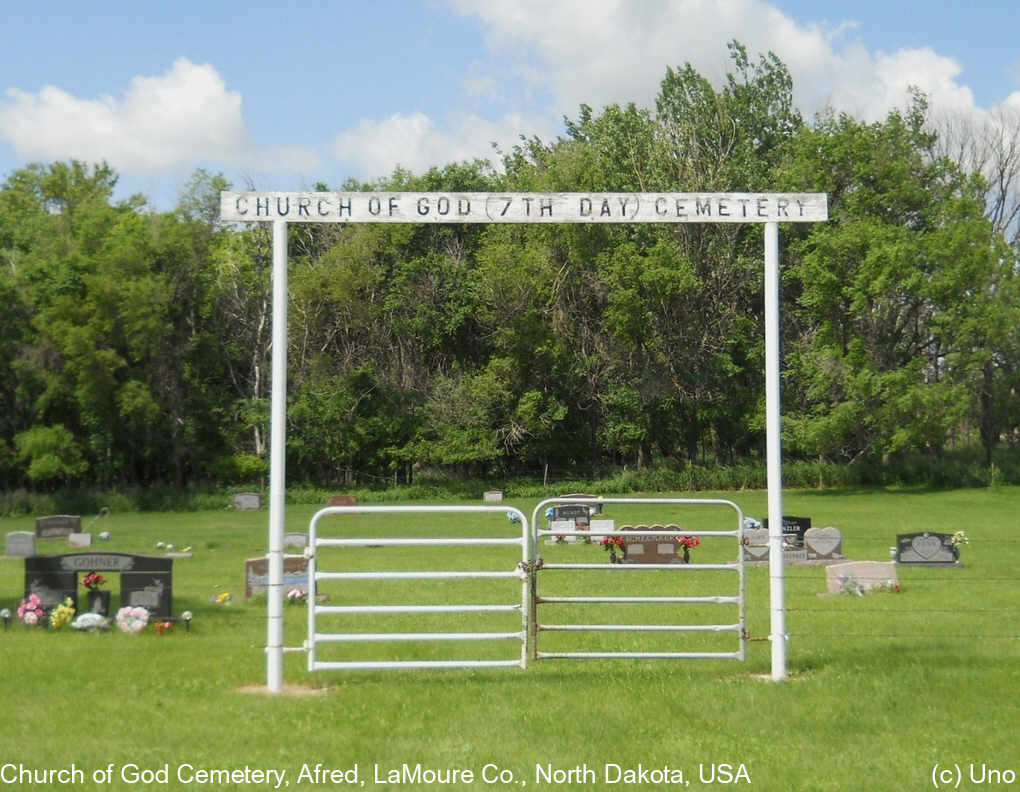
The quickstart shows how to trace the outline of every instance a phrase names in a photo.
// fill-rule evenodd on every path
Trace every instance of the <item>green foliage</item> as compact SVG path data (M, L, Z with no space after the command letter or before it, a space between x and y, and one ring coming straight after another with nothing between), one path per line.
M27 476L34 482L66 481L80 476L87 468L87 464L84 460L71 432L62 424L50 426L37 426L16 435L14 439L17 460L27 465Z
M758 486L765 436L761 227L741 224L458 225L428 224L290 224L287 478L314 487L412 487L433 475L513 479L624 470L619 486L673 483L681 488ZM783 227L783 438L787 474L809 486L887 480L987 483L1002 451L1020 443L1020 280L1015 249L991 221L985 180L940 157L923 97L871 124L835 112L806 124L795 108L792 76L774 53L754 55L732 41L729 73L715 84L687 63L666 70L653 107L581 105L555 141L526 138L504 155L500 173L484 160L446 164L419 175L400 169L374 183L346 182L351 191L821 191L829 196L830 222ZM218 192L229 186L221 174L196 170L172 212L152 212L141 197L113 203L114 170L74 161L23 167L0 186L0 362L0 488L72 484L103 491L259 482L267 459L271 341L271 236L264 223L236 229L218 221ZM979 445L985 458L958 466L951 460Z

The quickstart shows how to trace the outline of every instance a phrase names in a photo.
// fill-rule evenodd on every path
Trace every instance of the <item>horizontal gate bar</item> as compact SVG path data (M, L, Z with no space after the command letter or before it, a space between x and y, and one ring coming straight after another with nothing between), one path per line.
M679 570L684 569L692 571L697 570L730 570L739 571L740 567L739 563L709 564L689 564L675 563L654 564L636 563L631 564L567 563L553 564L543 562L541 570L558 569L593 569L616 570L655 570L660 569Z
M573 536L577 537L619 535L624 537L643 536L664 537L671 538L678 536L691 535L717 537L736 537L741 533L735 530L721 531L694 531L672 530L666 531L644 530L635 530L633 525L630 530L622 530L618 528L611 529L601 529L564 531L553 529L535 529L536 536Z
M451 633L317 633L313 636L316 642L343 642L430 641L500 640L511 639L522 641L522 631L513 632L473 632Z
M600 631L625 632L629 631L654 632L740 632L740 625L621 625L599 624L568 624L554 625L538 624L537 629L543 631Z
M330 606L315 606L315 614L349 614L390 613L450 613L473 612L502 612L519 611L523 608L520 603L504 605L500 604L486 605L396 605Z
M518 660L465 660L463 661L316 661L311 664L310 670L366 670L418 669L463 668L474 667L509 667L513 666L522 667L522 662Z
M523 541L520 537L484 538L456 537L446 538L319 538L315 539L315 545L321 547L380 546L421 546L476 545L511 545L522 546Z
M485 572L479 571L455 571L445 572L415 571L397 572L393 571L377 572L315 572L315 580L370 579L445 579L468 578L520 578L522 572L515 570L502 572L496 571Z
M714 659L743 659L739 652L727 653L697 652L650 652L646 653L634 652L592 652L588 653L578 652L538 652L535 656L539 659L559 658L564 659Z
M536 603L544 604L549 603L657 603L661 604L676 603L703 604L739 604L739 597L729 596L643 596L625 597L606 596L550 597L540 596L535 599Z

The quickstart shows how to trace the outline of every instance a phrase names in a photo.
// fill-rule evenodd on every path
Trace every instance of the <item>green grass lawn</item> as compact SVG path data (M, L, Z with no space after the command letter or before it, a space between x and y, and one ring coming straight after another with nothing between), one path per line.
M5 716L0 724L0 789L274 789L329 789L349 787L372 789L470 788L647 789L750 787L763 790L933 789L933 768L962 774L961 789L1016 785L1020 631L1017 614L1020 489L929 491L786 492L783 511L841 528L847 558L886 561L897 534L920 530L969 533L960 568L899 568L902 593L827 597L822 567L789 566L786 583L789 679L779 684L763 681L771 669L768 641L751 641L747 661L541 660L524 669L307 672L302 652L284 655L285 695L247 692L265 687L265 597L243 600L244 560L266 552L267 511L108 515L91 527L113 533L101 550L155 553L157 541L193 547L194 557L174 563L174 612L193 611L191 631L89 634L28 629L15 622L0 638L0 688ZM540 576L541 592L727 593L733 573L550 572ZM359 549L323 551L320 564L334 568L512 568L520 556L513 548ZM333 602L514 601L520 582L487 580L484 585L406 581L396 584L342 582L325 587ZM505 535L513 528L501 515L385 517L363 515L323 523L335 535ZM667 649L675 645L735 648L732 635L554 633L540 639L545 646ZM506 657L520 651L507 642L412 645L403 642L383 645L339 644L329 647L332 657ZM519 615L397 617L375 622L333 616L329 630L515 629ZM660 606L577 606L567 614L544 604L543 621L673 622ZM663 512L664 507L608 507L606 517L622 522L676 522L691 531L731 527L730 513ZM768 568L748 567L747 629L759 640L769 634ZM18 559L0 559L0 607L16 608L23 591L23 563ZM608 561L594 545L540 546L545 560ZM286 645L296 647L305 639L306 609L299 605L285 608ZM760 520L766 513L765 492L723 493ZM682 613L693 621L732 618L730 606L696 606ZM726 560L734 547L706 539L693 561ZM287 530L306 530L313 507L289 507ZM32 519L0 519L1 532L33 529ZM65 540L40 541L40 554L68 552ZM234 595L225 607L209 601L221 591ZM535 502L507 501L530 514Z

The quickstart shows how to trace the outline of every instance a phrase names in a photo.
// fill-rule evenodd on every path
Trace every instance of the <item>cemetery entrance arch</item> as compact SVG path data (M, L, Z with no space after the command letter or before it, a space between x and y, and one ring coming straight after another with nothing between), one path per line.
M827 197L822 193L530 193L344 192L226 192L221 193L221 220L237 222L269 222L273 224L273 303L270 474L269 576L267 634L267 688L274 692L282 689L283 630L283 553L285 482L287 326L287 224L292 222L487 223L764 223L767 471L770 561L770 635L772 654L772 679L779 680L786 677L786 642L784 602L779 386L779 222L818 222L828 220Z

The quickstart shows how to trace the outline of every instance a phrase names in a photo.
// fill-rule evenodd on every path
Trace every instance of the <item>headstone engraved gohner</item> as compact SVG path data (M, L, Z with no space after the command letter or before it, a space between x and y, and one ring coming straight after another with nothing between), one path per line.
M121 605L140 606L149 610L153 617L170 618L172 611L172 558L109 552L97 553L87 552L53 556L34 556L25 559L25 595L36 593L47 607L58 604L66 598L71 598L74 607L78 609L78 575L93 571L120 573L121 586L120 597Z

